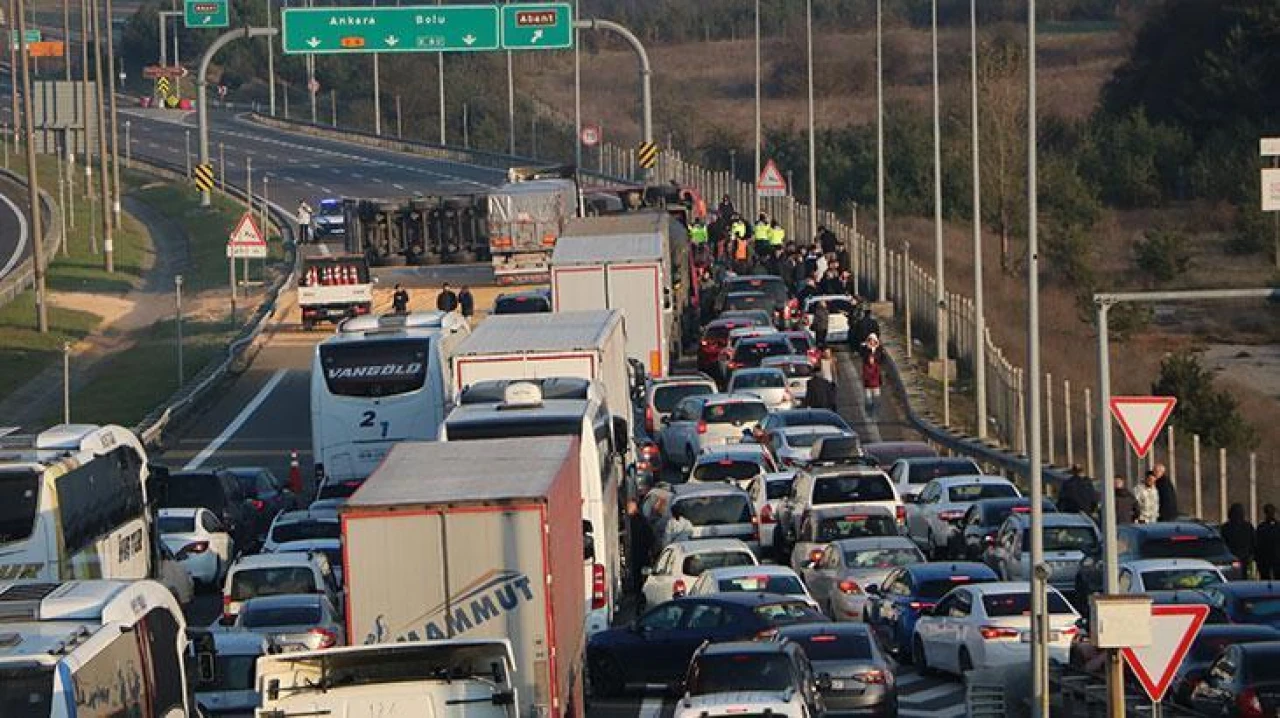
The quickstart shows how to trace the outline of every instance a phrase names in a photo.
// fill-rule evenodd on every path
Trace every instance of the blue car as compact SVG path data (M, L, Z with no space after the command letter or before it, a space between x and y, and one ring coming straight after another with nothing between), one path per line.
M754 593L727 593L706 596L684 597L663 603L649 610L630 625L597 633L589 639L587 647L588 677L595 697L619 696L628 686L659 683L674 684L683 678L691 657L702 643L749 639L770 636L776 628L786 625L825 622L826 618L802 600L782 595Z
M888 574L881 584L866 586L868 599L864 609L864 620L885 650L907 663L911 658L911 640L916 622L923 612L933 608L937 601L953 588L969 584L999 581L997 574L988 565L972 562L915 564L899 568Z
M1259 624L1280 628L1280 583L1269 581L1235 581L1205 587L1200 590L1207 596L1211 609L1221 610L1229 622L1235 624Z

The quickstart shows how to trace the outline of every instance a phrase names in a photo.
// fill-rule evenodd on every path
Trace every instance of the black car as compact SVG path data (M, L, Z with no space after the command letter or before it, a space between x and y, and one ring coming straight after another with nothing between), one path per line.
M830 426L851 434L855 433L845 419L835 412L827 409L803 408L769 412L765 417L761 419L756 428L752 433L758 440L766 436L775 429L793 426Z
M1237 581L1205 587L1202 590L1209 599L1211 608L1220 609L1233 624L1254 624L1267 625L1280 629L1280 582L1268 581Z
M1117 527L1118 563L1143 559L1184 558L1204 559L1214 564L1229 581L1241 579L1241 564L1230 551L1215 528L1195 521L1178 521L1147 524L1128 524ZM1076 595L1085 601L1090 594L1102 590L1104 552L1101 546L1081 560L1076 579Z
M760 366L764 358L774 356L782 356L795 354L795 349L788 339L780 333L755 337L744 338L738 341L727 365L729 374L739 369L748 368L756 368Z
M731 641L705 644L698 648L689 663L682 691L687 708L694 706L698 697L742 692L775 693L785 700L798 695L808 708L808 715L819 716L826 713L823 695L819 690L819 682L809 659L799 645L790 641L761 642L753 641Z
M236 477L251 505L268 526L280 512L301 508L300 498L282 484L278 478L266 467L229 467L224 470Z
M766 275L751 275L730 277L725 279L720 288L716 303L717 314L724 311L727 297L733 293L756 292L766 294L769 303L765 308L770 309L775 318L775 324L779 324L784 310L789 299L789 295L785 281L778 276Z
M1185 705L1190 701L1192 690L1202 681L1209 666L1231 645L1262 641L1280 641L1280 630L1264 625L1205 625L1198 632L1185 658L1174 677L1167 696L1174 702Z
M960 522L961 531L951 536L959 543L949 552L953 556L961 556L964 560L986 562L986 550L993 545L995 535L1005 519L1013 513L1029 513L1031 505L1030 499L1026 497L1008 497L1004 498L982 499L975 502L969 507ZM1044 499L1042 505L1044 513L1053 513L1057 511L1056 506L1049 499Z
M159 483L159 494L157 502L159 508L205 508L210 510L223 522L238 548L248 551L259 545L269 525L269 521L263 523L241 486L240 481L232 473L222 470L168 473Z
M1280 710L1280 641L1233 644L1212 663L1205 673L1204 678L1192 691L1189 702L1191 708L1205 715L1247 718L1268 718L1276 716Z
M496 315L505 314L547 313L552 311L550 291L546 289L536 289L524 291L500 294L495 301L492 313Z
M587 647L588 676L595 696L616 696L630 685L658 683L673 684L681 680L693 654L704 641L728 641L767 637L779 626L809 622L823 622L827 619L800 599L781 595L752 593L726 593L714 595L677 598L653 607L629 625L600 632L590 636Z

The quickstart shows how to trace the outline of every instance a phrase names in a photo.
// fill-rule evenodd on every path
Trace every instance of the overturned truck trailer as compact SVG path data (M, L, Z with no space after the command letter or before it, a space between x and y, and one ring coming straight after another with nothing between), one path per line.
M487 224L487 199L483 193L400 199L365 199L347 198L343 200L348 252L363 254L371 266L407 265L425 265L445 263L471 263L489 260L489 248Z

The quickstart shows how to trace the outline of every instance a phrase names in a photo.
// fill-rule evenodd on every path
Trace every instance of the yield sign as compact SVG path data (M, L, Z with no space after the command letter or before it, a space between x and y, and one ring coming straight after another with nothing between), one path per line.
M757 182L757 193L761 196L787 196L787 185L780 171L771 158L762 170Z
M1136 454L1141 458L1145 457L1165 424L1176 403L1176 397L1158 396L1121 396L1110 399L1110 408L1113 415L1119 423L1127 441Z
M1146 647L1121 649L1125 660L1153 702L1158 703L1162 700L1173 678L1189 651L1191 645L1205 621L1209 611L1207 605L1182 604L1152 605L1151 628L1152 644Z

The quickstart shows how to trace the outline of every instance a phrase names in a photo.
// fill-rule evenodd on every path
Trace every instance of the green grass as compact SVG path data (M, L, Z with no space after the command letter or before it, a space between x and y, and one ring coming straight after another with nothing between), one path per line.
M28 291L0 309L0 372L0 396L7 395L49 366L56 364L60 360L63 342L73 342L87 335L98 325L98 316L86 312L50 307L47 311L50 331L46 334L41 334L35 330L35 313L34 294Z
M132 348L106 360L95 377L72 397L71 415L74 421L94 423L115 423L126 426L133 425L166 400L178 388L175 322L165 319L137 333L138 343ZM222 356L235 332L229 329L225 322L200 322L189 320L183 323L184 343L184 379L190 379L212 360ZM58 411L45 418L50 422L58 420Z

